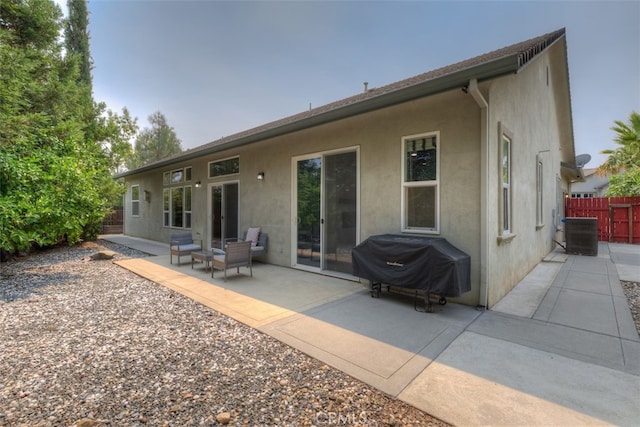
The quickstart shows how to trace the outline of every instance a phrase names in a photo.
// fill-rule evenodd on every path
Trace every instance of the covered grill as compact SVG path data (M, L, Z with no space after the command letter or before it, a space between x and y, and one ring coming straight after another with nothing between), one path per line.
M353 276L369 279L372 296L379 297L382 284L415 290L424 292L427 310L431 312L430 294L439 297L440 304L446 304L446 297L457 297L470 290L470 256L457 248L443 238L406 235L385 234L370 237L352 250Z

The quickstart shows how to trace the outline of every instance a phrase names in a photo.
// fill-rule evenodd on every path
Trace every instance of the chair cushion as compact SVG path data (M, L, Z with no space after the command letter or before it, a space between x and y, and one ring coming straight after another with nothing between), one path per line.
M257 245L261 229L260 227L252 227L247 230L245 241L250 241L252 242L252 246L256 246Z
M264 246L252 246L252 252L263 251L265 250Z
M182 252L200 250L202 249L200 245L191 243L188 244L174 245L171 246L171 249L176 251L179 250Z

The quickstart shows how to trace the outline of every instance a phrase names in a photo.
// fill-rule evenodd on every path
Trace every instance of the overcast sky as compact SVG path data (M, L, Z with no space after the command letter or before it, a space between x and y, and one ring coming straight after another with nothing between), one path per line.
M614 148L612 127L614 119L627 121L631 111L640 111L640 1L435 2L431 1L403 2L338 1L262 2L93 0L89 2L91 50L94 63L93 80L95 98L117 111L125 105L138 120L141 128L148 126L147 116L161 110L181 140L183 148L191 148L275 120L359 93L366 80L372 89L562 28L566 28L576 153L590 153L594 158L586 167L595 167L607 157L597 154L604 148Z

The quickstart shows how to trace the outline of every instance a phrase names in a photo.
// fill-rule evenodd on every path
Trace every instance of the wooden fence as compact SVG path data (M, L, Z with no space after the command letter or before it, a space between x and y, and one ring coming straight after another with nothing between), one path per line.
M640 197L614 197L610 198L566 198L565 212L567 217L594 217L598 219L598 240L602 241L640 244Z
M123 233L123 206L115 206L112 213L104 217L102 228L102 234L119 234Z

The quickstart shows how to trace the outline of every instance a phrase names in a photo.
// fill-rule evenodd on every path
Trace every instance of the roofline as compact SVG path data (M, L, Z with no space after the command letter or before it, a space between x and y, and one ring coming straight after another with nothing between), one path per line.
M479 82L497 78L509 74L516 73L532 59L565 35L564 29L553 33L553 38L534 54L523 58L523 52L516 52L472 66L377 95L373 94L364 99L360 100L322 112L309 111L305 117L286 123L269 128L253 132L249 130L229 137L227 142L225 137L217 143L210 143L186 151L178 155L135 169L117 174L113 178L120 178L149 171L192 159L243 146L339 120L410 101L415 99L433 95L454 89L466 87L470 79L475 79ZM324 107L318 107L317 111Z

